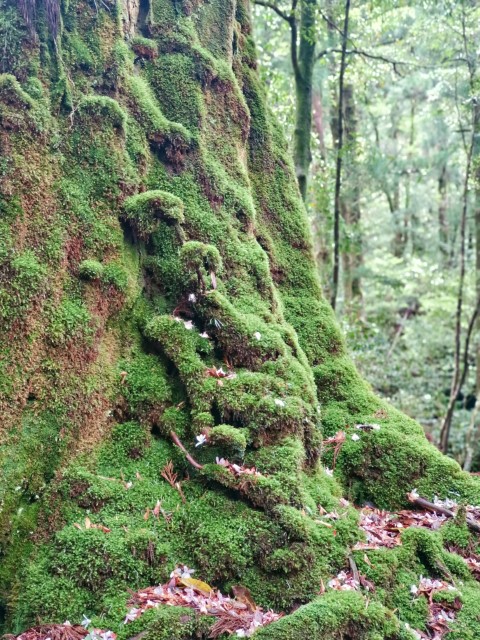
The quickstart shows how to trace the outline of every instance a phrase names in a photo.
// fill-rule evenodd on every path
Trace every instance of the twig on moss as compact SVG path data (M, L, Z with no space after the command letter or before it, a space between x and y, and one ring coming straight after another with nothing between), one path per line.
M348 556L349 565L355 581L359 584L360 584L360 576L357 565L351 552Z
M344 431L339 431L333 436L324 440L322 444L324 450L333 447L333 471L335 469L337 458L342 447L346 439L346 435Z
M183 503L187 502L186 501L184 494L181 488L180 482L177 481L177 475L174 471L172 461L169 461L162 470L161 475L170 485L173 488L180 494ZM158 502L157 505L160 509L160 505ZM155 509L154 512L155 515ZM158 518L158 512L157 515Z
M182 443L176 433L173 430L169 433L173 441L182 451L185 455L186 458L195 468L201 470L204 466L199 463L191 456Z
M429 511L435 512L446 516L451 518L455 518L456 516L455 512L447 508L437 504L430 502L425 499L418 496L413 492L408 494L408 500L417 506ZM466 519L466 523L470 529L480 534L480 524L467 517Z

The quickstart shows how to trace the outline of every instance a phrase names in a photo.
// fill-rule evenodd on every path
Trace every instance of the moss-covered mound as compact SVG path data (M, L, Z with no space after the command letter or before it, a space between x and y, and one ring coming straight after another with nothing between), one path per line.
M435 495L478 503L480 485L428 443L418 425L377 399L353 367L327 301L322 299L313 261L308 228L285 141L268 111L257 73L247 0L36 1L36 12L28 13L32 1L0 0L0 36L4 53L0 69L0 621L3 631L17 633L36 622L79 622L85 613L99 626L131 637L123 623L130 591L167 581L177 563L195 567L197 577L226 592L239 583L249 589L256 604L289 614L255 633L268 639L412 638L406 625L423 630L429 616L423 601L413 604L410 589L422 575L448 575L462 593L463 604L450 637L478 638L480 589L460 556L446 553L444 544L478 545L463 528L407 537L401 548L354 554L360 571L377 585L374 593L323 591L330 578L347 566L352 546L363 537L355 509L346 506L334 527L321 525L318 514L338 510L342 496L359 505L367 500L387 509L402 506L413 488L429 500ZM208 636L209 622L174 606L136 620L135 633L145 631L148 637L189 640ZM320 460L322 438L345 432L333 479L322 465L333 466L331 447ZM257 472L238 474L218 458ZM358 424L376 423L380 428L356 432ZM190 452L189 461L172 436Z

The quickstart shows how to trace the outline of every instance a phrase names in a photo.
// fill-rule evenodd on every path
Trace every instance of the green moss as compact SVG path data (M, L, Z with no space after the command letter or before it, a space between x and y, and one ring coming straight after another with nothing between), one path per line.
M208 616L202 616L187 608L177 607L170 607L164 606L157 609L148 611L132 624L126 626L119 636L119 640L127 640L134 634L141 633L146 640L191 640L191 638L208 638L209 630L216 620Z
M40 285L47 272L46 267L39 262L35 254L31 250L27 250L22 253L14 257L11 263L14 273L14 280L13 287L18 290L29 288L31 289L30 293L34 292Z
M455 623L451 625L451 630L448 635L449 640L474 640L478 634L478 627L480 619L480 605L478 595L478 589L472 585L463 585L461 589L462 597L462 608L456 614Z
M139 353L130 361L120 362L124 377L122 385L122 392L128 403L131 410L136 410L154 408L158 410L168 402L171 398L171 390L167 380L167 376L165 368L156 356Z
M190 146L192 142L192 136L185 127L181 124L167 119L162 112L160 107L148 83L141 76L129 75L126 81L126 85L132 104L132 109L133 113L140 122L146 132L150 142L158 149L169 146L171 154L175 153L176 148L180 152L185 152Z
M35 107L35 102L29 94L25 91L22 88L16 77L8 73L0 74L0 102L7 106L19 108L21 110L33 110Z
M141 237L145 238L158 228L158 220L163 220L170 224L180 224L184 222L184 207L181 199L170 193L159 190L154 190L138 194L127 199L124 204L126 216L134 225Z
M49 340L55 345L63 344L75 337L86 336L90 333L90 322L91 318L89 312L83 304L65 297L57 307L52 310L48 331Z
M331 592L309 604L302 607L292 614L257 631L256 635L266 640L300 640L306 637L316 640L336 640L349 635L358 638L372 638L372 632L376 632L384 640L397 638L399 624L394 615L378 603L370 603L368 607L360 594L353 592Z
M138 57L150 60L156 58L158 55L158 46L155 40L153 40L140 36L136 35L130 40L130 45L134 52Z
M104 266L102 277L102 281L108 285L111 285L121 292L126 292L129 282L128 277L128 273L123 264L114 262L112 262Z
M350 361L332 311L321 294L311 255L311 240L286 143L268 111L257 73L247 2L153 0L141 15L142 33L126 43L120 13L75 0L62 6L63 29L54 52L44 27L30 41L13 7L0 0L0 34L12 75L0 77L0 117L6 140L2 171L0 258L5 285L0 293L2 378L2 462L0 531L2 544L0 608L6 610L6 631L21 630L37 621L79 621L84 614L93 615L96 626L117 631L121 640L145 631L147 636L185 640L208 635L209 620L173 607L151 610L132 625L122 625L130 589L165 582L177 562L196 568L196 576L227 593L232 584L246 585L257 603L289 614L255 635L276 638L409 638L398 619L424 630L427 600L413 597L409 589L422 574L464 580L464 607L458 614L459 637L474 637L477 589L462 559L444 548L469 544L463 522L448 523L440 532L408 531L397 549L354 554L360 571L376 583L376 593L317 593L331 577L347 566L350 549L361 536L355 510L338 503L342 493L358 503L368 499L384 507L403 505L413 487L426 497L453 495L478 502L478 482L427 444L419 426L375 398ZM328 437L341 429L348 432L332 479L317 462L321 434ZM237 475L214 462L217 455L257 468L261 475ZM172 429L204 467L196 470L171 440ZM380 430L350 439L356 422L380 422ZM339 513L332 527L321 525L323 509ZM176 480L169 483L161 472L171 464ZM195 449L195 435L206 434L207 444ZM388 417L374 418L380 407Z
M234 458L243 458L247 444L247 439L244 430L232 427L229 425L217 425L209 432L209 441L224 450Z
M463 549L467 548L471 542L472 538L471 534L466 522L460 523L452 520L447 522L442 526L441 531L442 539L445 545L449 545Z
M202 274L206 271L220 272L222 268L222 262L219 251L215 246L206 244L196 241L188 241L183 246L181 250L181 259L186 269L193 272Z
M120 130L125 130L126 124L126 114L117 101L107 96L90 95L92 96L85 96L80 102L78 108L79 115L86 120L92 118L97 121L98 125L103 125L107 123Z
M104 268L102 264L96 260L90 259L82 261L79 267L79 274L82 279L87 280L99 280L104 272Z

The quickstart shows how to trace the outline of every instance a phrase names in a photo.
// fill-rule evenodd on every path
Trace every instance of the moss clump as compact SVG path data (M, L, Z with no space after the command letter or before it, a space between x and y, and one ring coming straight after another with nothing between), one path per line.
M85 120L93 118L99 127L107 124L122 131L126 129L126 114L117 101L107 96L90 95L83 98L78 105L78 114Z
M203 290L206 286L207 278L212 272L216 274L222 270L222 260L219 251L215 246L196 241L188 241L181 247L180 258L185 270L192 279L196 275L198 284Z
M191 134L182 124L168 120L162 112L149 84L141 76L129 75L126 79L126 86L132 106L133 114L143 127L150 143L157 152L164 150L170 160L176 162L180 162L182 157L191 147L193 140Z
M141 237L146 238L158 228L158 223L161 219L169 224L179 225L184 222L184 206L181 199L170 193L159 190L148 191L132 196L125 201L124 206L127 219L132 222Z
M235 458L243 459L247 445L247 438L244 430L233 427L229 425L216 425L209 433L209 440L212 444L217 445L223 450Z
M125 626L119 635L119 640L127 640L134 635L141 633L143 638L147 640L189 640L192 638L207 638L211 627L215 623L215 618L207 616L202 616L188 608L163 606L145 613L141 618L130 624Z
M129 282L128 273L123 264L116 262L112 262L104 266L102 277L102 281L106 284L115 287L118 291L123 292L127 290Z
M13 288L18 291L30 288L32 293L37 290L47 274L47 270L46 266L41 264L34 252L30 250L27 250L22 253L14 257L11 262L11 266L14 274Z
M154 410L157 415L171 399L171 389L167 379L166 369L156 356L138 353L129 361L121 362L121 391L128 403L130 410L140 414Z
M33 108L35 104L33 100L28 93L24 91L15 76L5 73L0 74L0 96L3 103L22 108L27 109Z
M65 343L74 338L83 337L87 337L91 332L91 317L85 305L73 299L65 298L59 305L52 310L48 332L49 339L53 345L59 345Z
M398 638L399 622L393 614L379 603L370 603L367 607L364 599L360 594L353 592L331 592L322 597L300 608L292 614L280 620L257 631L257 638L267 640L300 640L306 637L316 640L339 640L343 637L349 636L361 639L367 639L380 638L393 640Z
M136 35L130 40L130 45L137 57L148 60L152 60L158 57L158 45L156 41L143 37Z
M104 271L104 267L101 263L96 260L91 259L83 260L79 267L79 274L82 279L87 280L99 280L102 276Z

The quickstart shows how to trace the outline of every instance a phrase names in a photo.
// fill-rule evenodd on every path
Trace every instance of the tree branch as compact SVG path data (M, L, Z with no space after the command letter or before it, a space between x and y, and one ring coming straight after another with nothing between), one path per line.
M254 4L271 9L285 21L289 24L291 33L291 45L290 49L292 66L294 71L295 76L299 81L301 78L301 74L298 62L297 44L298 36L298 27L295 13L297 8L298 0L292 0L291 9L289 14L282 10L275 4L267 0L254 0Z
M172 430L170 433L170 435L175 444L180 448L185 455L186 459L196 468L200 470L204 467L194 459L188 452L180 440L177 434Z
M441 506L435 504L430 502L423 498L419 497L414 497L409 494L408 498L410 502L417 506L432 512L441 514L446 516L450 518L455 518L456 514L451 510ZM466 518L466 523L468 527L477 533L480 533L480 525L469 517Z
M288 22L290 22L290 17L283 11L273 3L265 0L254 0L254 4L268 8L272 9L274 11L284 20Z
M366 51L355 48L353 49L345 50L345 55L359 55L366 58L383 62L387 64L391 64L395 73L400 74L396 67L399 65L409 65L416 66L415 63L407 62L408 61L395 60L382 55L372 54ZM329 48L320 52L316 57L316 61L332 53L342 53L342 50L337 48Z
M297 22L295 14L298 0L292 0L291 10L290 15L288 21L290 25L291 33L291 59L292 65L297 82L301 80L302 76L300 68L298 61L297 43L298 39L298 29Z

